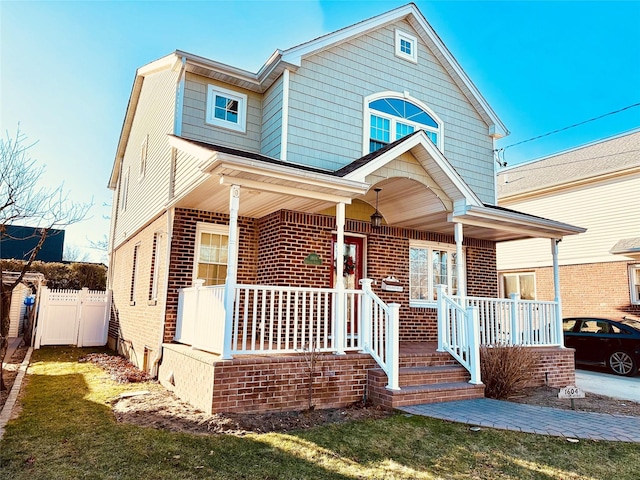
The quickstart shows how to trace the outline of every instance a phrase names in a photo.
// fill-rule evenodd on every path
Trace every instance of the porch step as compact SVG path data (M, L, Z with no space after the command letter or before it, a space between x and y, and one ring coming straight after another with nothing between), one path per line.
M399 384L401 388L404 387L420 385L430 385L440 383L447 383L468 382L470 375L464 367L457 365L447 365L443 366L431 366L409 367L401 367L399 370ZM386 375L384 375L384 381L386 381Z
M399 390L388 390L386 386L388 382L387 377L382 369L373 369L368 372L368 396L372 402L389 408L395 408L403 406L480 398L484 398L484 385L473 385L468 383L469 377L467 370L458 365L437 366L400 367Z
M448 352L430 352L426 353L402 354L399 359L400 363L400 368L407 367L438 366L459 366L459 364Z

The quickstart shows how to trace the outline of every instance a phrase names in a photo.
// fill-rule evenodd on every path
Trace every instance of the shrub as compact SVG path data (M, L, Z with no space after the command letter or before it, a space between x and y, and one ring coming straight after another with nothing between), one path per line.
M538 355L526 346L494 345L480 347L480 363L482 380L485 385L485 397L500 399L509 397L523 390L527 385L538 362Z
M31 272L38 272L44 274L48 287L52 289L67 289L78 290L85 287L91 290L106 290L106 276L107 268L104 264L75 262L69 263L65 263L34 261L29 270ZM24 263L22 260L1 260L0 267L5 271L17 271L21 270Z

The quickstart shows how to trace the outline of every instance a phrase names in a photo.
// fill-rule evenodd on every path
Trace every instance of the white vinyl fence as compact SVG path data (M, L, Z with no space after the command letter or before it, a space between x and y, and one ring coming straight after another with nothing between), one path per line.
M81 290L51 290L46 287L42 288L36 326L35 345L36 349L46 345L75 345L79 347L106 345L107 340L111 301L111 291L90 291L86 288Z

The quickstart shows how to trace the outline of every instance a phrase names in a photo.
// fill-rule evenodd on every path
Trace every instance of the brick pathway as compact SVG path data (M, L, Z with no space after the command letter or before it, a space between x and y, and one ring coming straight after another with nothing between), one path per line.
M521 404L484 398L432 404L424 404L398 408L409 413L477 426L570 438L632 442L640 442L640 417L636 417L566 410Z

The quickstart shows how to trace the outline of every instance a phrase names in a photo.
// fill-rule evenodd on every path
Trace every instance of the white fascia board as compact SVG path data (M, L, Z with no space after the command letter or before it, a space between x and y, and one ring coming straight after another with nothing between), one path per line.
M291 48L282 52L282 60L300 67L302 58L317 51L324 49L353 37L357 36L370 30L405 17L416 12L416 7L412 4L408 4L398 8L333 32Z
M177 52L172 53L139 68L136 73L141 76L145 76L161 71L169 69L173 70L181 67L182 58Z
M303 183L314 187L345 191L352 195L363 195L369 190L369 184L345 179L331 175L301 170L290 167L265 163L232 155L222 153L218 153L215 158L215 164L210 164L210 169L203 170L214 175L218 170L233 169L247 173L294 182Z
M384 153L375 159L351 173L350 173L343 178L364 182L367 176L371 174L399 156L417 146L423 147L433 159L441 170L465 199L468 204L475 205L482 205L482 202L461 177L427 136L424 131L419 131L410 138ZM432 172L427 172L432 177ZM442 185L438 185L443 189Z
M584 233L588 229L556 221L539 217L535 217L522 213L503 211L481 206L467 206L463 213L461 212L457 215L450 215L450 221L455 221L482 226L483 222L486 227L491 221L513 224L513 231L534 231L545 237L552 238L562 238L563 236ZM545 235L541 234L542 231L548 232Z
M230 176L221 175L219 180L221 185L236 185L259 191L282 194L315 200L320 200L333 203L340 203L351 204L352 197L321 192L310 189L283 185Z
M127 145L139 99L144 77L136 74L133 85L122 126L112 170L107 187L113 191L116 187L120 173L121 163L124 157L125 150Z

